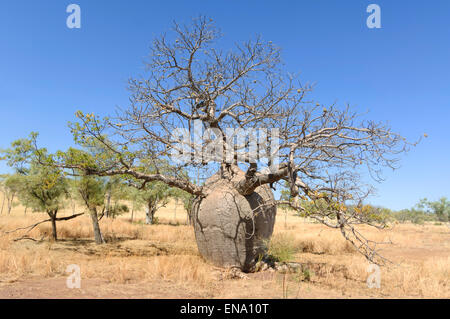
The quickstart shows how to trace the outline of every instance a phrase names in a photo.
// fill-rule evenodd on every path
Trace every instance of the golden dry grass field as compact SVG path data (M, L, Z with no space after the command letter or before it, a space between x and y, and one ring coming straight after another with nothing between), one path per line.
M186 214L181 206L175 210L174 202L157 212L159 225L144 225L142 212L137 214L133 223L129 221L130 215L123 215L113 220L104 218L100 222L107 244L95 246L89 216L82 216L73 220L58 222L59 242L50 242L48 238L50 227L49 223L40 225L30 232L29 236L39 241L25 240L13 241L24 233L18 232L4 235L5 231L28 225L46 218L46 214L28 213L25 217L23 207L15 207L10 215L0 214L0 298L450 298L450 228L446 225L423 225L397 224L384 231L363 227L371 239L393 241L383 248L383 254L393 261L393 265L381 268L381 288L368 288L366 281L369 275L367 261L361 256L344 240L339 232L279 210L272 246L272 250L287 254L291 260L305 264L304 271L286 274L271 270L237 276L232 272L217 268L203 261L197 250L192 227L186 225ZM80 265L81 272L81 289L69 289L66 285L66 267L72 264Z

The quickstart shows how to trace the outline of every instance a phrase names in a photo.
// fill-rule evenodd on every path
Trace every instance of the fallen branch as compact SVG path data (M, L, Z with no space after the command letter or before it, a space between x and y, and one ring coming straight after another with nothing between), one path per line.
M41 239L37 240L31 237L27 236L23 236L15 239L12 240L15 242L22 240L30 240L36 242L41 242L43 240L44 236L41 237Z
M21 227L10 231L4 232L3 235L5 235L19 231L28 229L26 233L25 234L29 233L32 230L39 225L46 222L50 222L53 220L50 218L45 220L44 220L31 225L25 227ZM82 215L84 215L84 213L78 213L80 214L71 215L73 216L55 218L56 221L64 221L72 219Z

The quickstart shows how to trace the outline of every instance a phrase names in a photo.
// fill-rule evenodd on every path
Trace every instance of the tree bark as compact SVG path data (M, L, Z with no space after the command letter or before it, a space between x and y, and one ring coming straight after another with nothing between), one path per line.
M288 209L287 208L283 209L285 210L285 217L284 224L284 228L287 229L287 217Z
M90 209L90 214L92 222L94 235L95 240L96 244L101 244L105 243L104 239L101 232L99 224L97 211L96 208L92 208L94 209Z
M52 212L52 211L48 212L47 212L51 220L52 228L52 239L55 241L57 241L57 236L56 219L57 211Z
M110 216L111 197L111 192L110 188L107 192L106 197L106 217L109 218Z
M206 197L197 197L192 207L192 214L191 219L194 225L195 237L200 254L207 260L220 267L238 267L244 271L252 271L256 263L267 251L267 243L272 235L276 216L276 205L272 191L269 185L263 185L257 188L253 194L246 196L241 195L234 187L233 182L241 178L244 172L240 172L233 180L221 177L220 173L212 176L206 182L204 188L207 192Z
M1 207L0 215L4 214L3 213L5 201L5 194L3 194L2 206Z
M146 224L150 224L151 226L154 222L154 217L155 211L151 201L147 204L146 211Z
M177 216L176 212L177 213L178 200L177 198L175 202L174 215L174 222L176 225L177 221Z
M9 216L11 212L14 199L15 196L13 195L12 194L10 198L8 198L8 214Z

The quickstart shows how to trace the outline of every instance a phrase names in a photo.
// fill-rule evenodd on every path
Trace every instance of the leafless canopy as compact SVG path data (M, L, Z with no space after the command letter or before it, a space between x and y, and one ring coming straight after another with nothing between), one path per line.
M398 154L407 150L409 143L384 124L366 120L348 107L333 105L325 106L310 100L307 96L312 87L301 83L296 75L285 72L280 57L280 49L270 42L265 42L259 37L237 45L231 51L221 49L221 34L209 18L199 17L186 26L174 23L173 32L168 36L164 35L154 40L144 76L129 80L129 88L131 92L130 107L118 110L115 116L101 121L91 115L79 113L80 122L72 125L75 136L86 145L95 140L102 147L109 158L101 158L101 164L81 166L88 172L103 175L128 174L145 181L161 181L199 196L203 194L202 186L194 184L176 172L210 165L210 158L204 156L198 161L193 151L190 162L172 163L170 153L183 147L172 133L183 127L193 136L196 120L205 129L212 129L225 135L228 128L239 129L249 132L279 128L278 149L266 152L270 164L272 152L277 151L279 166L274 170L263 169L262 158L240 157L234 156L232 163L224 161L229 148L224 147L223 160L214 158L223 175L232 174L239 166L247 171L244 178L234 186L243 195L251 194L259 185L286 181L290 189L290 199L283 203L303 212L302 199L312 202L321 201L322 208L308 214L329 226L339 229L372 261L375 253L371 243L358 233L353 224L371 223L355 210L346 207L358 207L371 190L370 186L364 185L359 175L362 168L376 180L381 180L380 171L386 167L395 168ZM173 164L173 174L162 174L156 169L162 158ZM155 163L156 173L147 174L139 168L142 159ZM192 150L205 149L212 139L205 138L199 141L189 141ZM66 167L82 167L75 161L68 161ZM237 147L248 148L247 142Z

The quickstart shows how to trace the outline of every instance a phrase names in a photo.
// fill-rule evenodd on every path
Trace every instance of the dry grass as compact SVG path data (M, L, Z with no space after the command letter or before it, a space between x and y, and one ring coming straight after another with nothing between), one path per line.
M378 240L391 240L394 244L384 247L384 255L393 261L394 265L381 268L381 289L369 289L366 284L368 262L342 238L339 232L291 215L285 216L281 213L276 225L271 247L287 252L284 258L307 264L307 273L288 274L284 294L280 274L272 272L249 274L248 279L217 279L217 269L202 260L198 253L192 228L185 225L186 216L180 206L175 217L173 203L157 213L161 224L149 226L142 224L143 213L136 214L137 222L129 223L130 216L123 216L114 220L104 218L100 223L108 244L98 246L92 242L93 235L89 218L85 216L72 220L58 223L58 235L61 240L55 243L49 241L50 225L41 225L29 233L30 237L44 240L36 242L30 240L12 241L23 233L19 232L0 236L0 283L10 285L28 278L66 277L65 268L72 263L81 266L82 278L101 279L114 284L136 284L150 282L169 282L212 297L297 297L392 297L396 298L413 297L450 298L450 229L445 225L397 225L385 231L379 231L365 227L364 231L372 238ZM44 214L29 214L24 218L22 208L16 207L10 216L0 215L0 232L25 226L45 218Z

